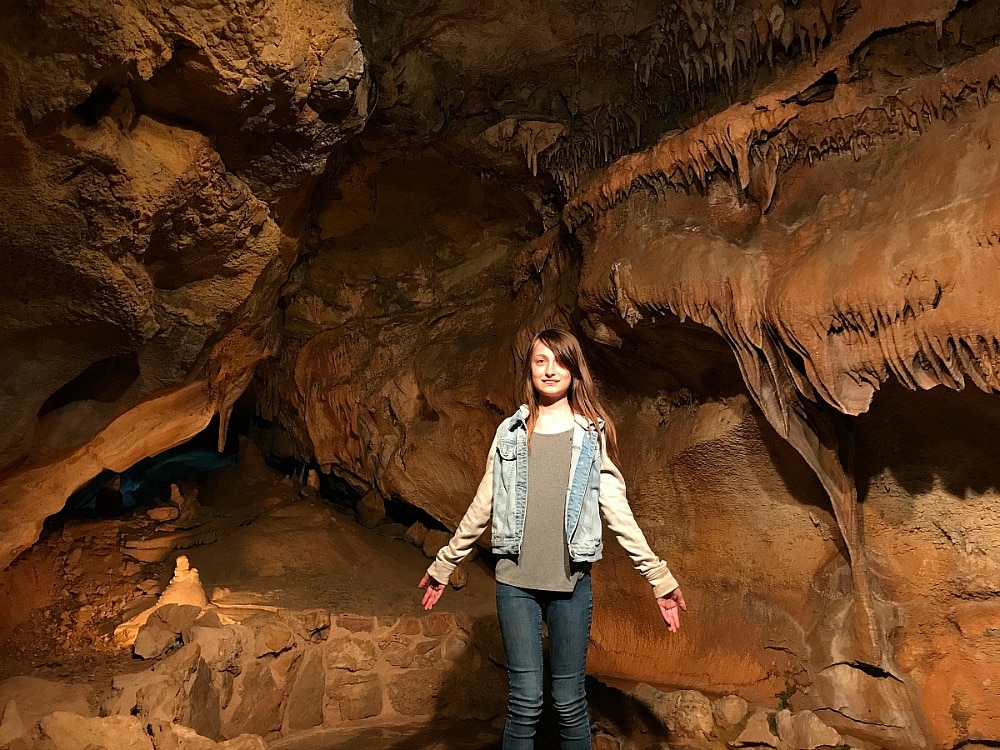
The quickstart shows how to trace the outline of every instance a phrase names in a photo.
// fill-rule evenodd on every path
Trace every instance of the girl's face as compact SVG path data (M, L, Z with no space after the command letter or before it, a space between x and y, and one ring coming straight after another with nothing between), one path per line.
M547 405L554 403L567 396L572 383L572 376L569 370L557 360L552 350L541 341L537 341L532 349L531 370L533 386L537 393L540 403Z

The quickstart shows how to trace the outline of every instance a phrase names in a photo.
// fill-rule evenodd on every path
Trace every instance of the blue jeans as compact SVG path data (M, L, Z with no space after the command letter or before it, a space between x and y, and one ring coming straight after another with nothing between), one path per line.
M562 750L591 750L591 738L584 680L593 604L590 574L586 574L578 581L573 592L569 593L521 589L501 583L497 584L497 608L506 655L509 681L508 713L503 736L502 750L533 750L536 730L543 703L543 673L542 620L546 620L548 627L553 706L559 721Z

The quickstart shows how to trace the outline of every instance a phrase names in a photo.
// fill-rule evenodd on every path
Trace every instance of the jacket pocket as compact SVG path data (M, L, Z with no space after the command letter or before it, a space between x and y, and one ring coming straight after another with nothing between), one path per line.
M513 498L515 490L517 444L516 439L512 438L509 440L502 440L497 443L497 451L496 462L501 483L504 490Z
M498 441L497 446L497 452L500 458L505 461L514 461L516 458L516 450L517 446L516 439L511 439Z

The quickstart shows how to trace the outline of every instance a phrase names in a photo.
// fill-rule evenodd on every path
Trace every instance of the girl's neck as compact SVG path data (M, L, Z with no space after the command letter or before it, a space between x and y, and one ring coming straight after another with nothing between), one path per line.
M564 397L553 403L549 404L539 403L534 429L540 433L556 433L571 429L574 423L574 414L568 399Z

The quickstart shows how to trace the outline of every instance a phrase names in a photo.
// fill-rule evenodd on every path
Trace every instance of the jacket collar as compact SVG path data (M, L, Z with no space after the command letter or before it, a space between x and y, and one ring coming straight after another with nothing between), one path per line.
M510 416L511 428L520 424L526 425L526 421L530 413L529 407L524 403ZM575 423L584 429L588 430L593 428L593 423L581 414L575 413L574 418ZM598 428L603 429L604 423L603 419L598 419Z
M510 418L512 425L520 423L525 424L530 412L529 407L525 404L521 404Z

